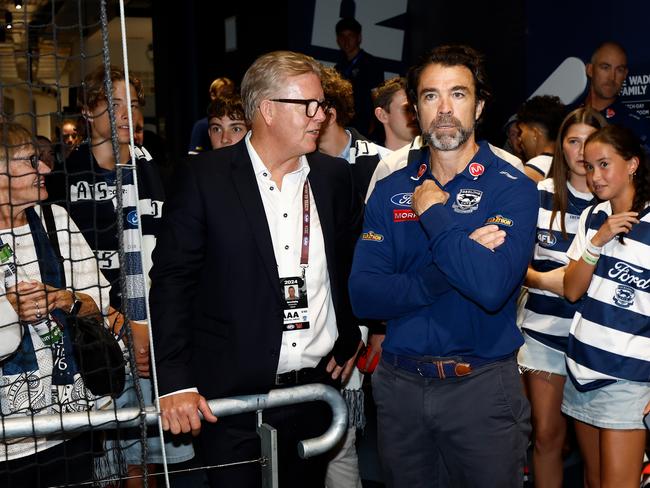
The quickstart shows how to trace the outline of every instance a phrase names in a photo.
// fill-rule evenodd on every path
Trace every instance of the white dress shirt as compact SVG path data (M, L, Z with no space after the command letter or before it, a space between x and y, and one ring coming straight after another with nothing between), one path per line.
M310 227L309 260L305 275L307 291L310 329L285 331L283 335L277 374L314 366L331 351L338 334L327 265L323 235L317 208L310 187ZM271 178L271 173L250 143L251 131L245 141L252 163L265 212L280 278L300 276L302 272L300 265L302 233L302 213L303 187L310 170L306 157L301 155L298 169L285 175L282 180L281 191Z

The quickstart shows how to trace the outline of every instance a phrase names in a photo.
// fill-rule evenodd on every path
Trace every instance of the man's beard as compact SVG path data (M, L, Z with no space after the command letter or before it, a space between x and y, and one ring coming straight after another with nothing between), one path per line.
M442 151L451 151L456 149L465 143L474 132L474 125L468 128L462 126L461 122L451 115L442 115L433 120L428 130L423 131L422 135L424 143L431 146L436 149ZM437 128L441 126L450 126L452 124L456 130L452 133L447 130L438 133Z

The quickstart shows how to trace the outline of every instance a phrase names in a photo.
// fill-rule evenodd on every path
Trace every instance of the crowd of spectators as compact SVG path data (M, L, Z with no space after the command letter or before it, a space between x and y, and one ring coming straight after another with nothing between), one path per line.
M210 486L260 486L260 467L236 462L260 456L254 413L216 419L206 400L317 382L334 386L347 401L349 424L344 438L326 455L305 460L296 455L295 441L320 434L331 414L317 402L269 410L264 416L278 431L280 486L362 487L356 437L366 426L365 401L376 403L379 454L386 486L478 486L521 487L529 465L537 486L562 486L564 455L571 423L585 467L585 486L638 486L645 446L644 415L650 411L648 289L650 278L648 125L617 99L628 70L624 47L610 40L597 47L585 70L590 82L586 98L567 107L552 94L527 99L505 126L503 147L476 139L476 131L491 95L482 54L465 45L436 46L403 76L385 80L377 60L361 48L361 25L346 17L335 26L342 59L330 68L301 53L277 51L262 55L250 66L239 85L224 76L213 81L206 115L193 128L188 152L167 186L145 139L142 84L116 67L95 69L86 76L78 102L81 119L64 119L55 143L12 122L0 122L0 401L3 418L155 405L159 401L164 437L133 430L37 435L0 441L0 485L35 486L75 484L108 474L125 480L122 486L140 486L143 473L156 474L162 462L230 466L200 474ZM98 317L129 357L125 390L114 398L95 394L84 383L69 322L75 314ZM198 478L178 476L173 486L192 486ZM362 382L371 376L371 397Z

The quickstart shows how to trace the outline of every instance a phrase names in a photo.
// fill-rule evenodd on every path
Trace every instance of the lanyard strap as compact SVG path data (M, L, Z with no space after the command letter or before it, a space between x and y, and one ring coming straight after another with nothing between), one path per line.
M310 227L310 205L309 186L308 181L305 181L303 188L303 204L302 211L303 215L302 224L302 244L300 264L302 269L303 279L305 274L305 269L308 267L309 255Z

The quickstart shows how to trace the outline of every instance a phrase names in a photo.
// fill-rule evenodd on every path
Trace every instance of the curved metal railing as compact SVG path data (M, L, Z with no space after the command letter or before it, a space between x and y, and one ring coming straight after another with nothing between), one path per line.
M321 384L311 384L269 391L267 394L241 396L211 400L208 403L215 416L226 416L255 411L263 411L264 409L314 401L325 401L332 410L332 421L326 432L317 437L300 441L298 445L299 455L305 459L327 452L341 439L347 428L348 416L345 402L338 391L332 387ZM159 414L154 407L148 407L142 411L138 408L131 408L104 410L48 415L38 415L3 419L1 423L0 439L35 436L43 436L67 432L79 432L91 429L102 430L139 426L143 415L148 426L158 423Z

